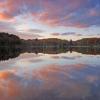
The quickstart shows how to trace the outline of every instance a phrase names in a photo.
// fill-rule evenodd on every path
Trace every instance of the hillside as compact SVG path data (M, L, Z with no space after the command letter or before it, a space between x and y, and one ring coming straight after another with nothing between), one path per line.
M17 36L15 35L2 32L0 32L0 46L12 46L19 45L21 43L21 39Z
M2 32L0 34L0 46L14 46L18 45L19 47L19 45L23 47L23 46L27 46L42 47L56 47L60 48L64 47L79 46L87 46L91 47L94 46L98 46L99 48L100 44L100 38L85 38L75 41L70 40L70 41L60 39L54 38L40 39L31 39L27 40L21 39L17 36L15 35Z

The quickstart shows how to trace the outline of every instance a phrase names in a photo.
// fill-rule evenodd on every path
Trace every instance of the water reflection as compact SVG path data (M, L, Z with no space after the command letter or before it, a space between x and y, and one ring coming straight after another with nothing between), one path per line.
M38 55L35 53L36 49L29 50L29 51L25 49L20 49L20 53L17 53L18 49L19 48L15 49L13 50L19 55L16 58L3 61L0 62L0 100L99 100L100 98L100 59L100 55L88 55L80 53L74 52L74 51L70 54L69 49L64 52L57 53L60 50L54 51L54 55L53 53L52 55L53 49L52 51L48 51L43 54L45 52L39 51ZM7 51L5 54L6 56L7 52L9 57L13 58L14 57L9 55L15 54L9 50L8 49L9 53ZM85 52L86 49L82 50ZM55 54L56 51L57 54ZM50 52L51 54L48 53ZM3 52L2 55L3 57Z
M13 48L9 47L11 48L7 47L0 47L0 60L8 60L9 58L13 58L18 57L21 53L25 53L25 52L38 54L39 53L50 54L54 54L65 53L70 51L71 54L73 51L84 54L95 55L100 55L100 48L95 47L95 48L81 47L66 48L62 48L52 47L45 48L41 47L36 48L34 47L29 47L31 48L27 47L19 48L11 47Z
M95 75L91 75L91 73L87 73L87 72L83 70L86 68L84 65L67 65L63 66L55 65L48 65L50 66L45 66L45 68L34 70L29 71L27 70L22 71L22 72L17 69L15 69L8 71L1 71L0 74L0 96L1 100L8 100L9 97L9 100L77 100L75 99L79 100L83 99L84 100L99 100L100 96L99 91L100 90L99 77L100 74ZM75 75L76 73L76 72L81 74L82 71L84 71L83 74L89 74L87 75L82 75L84 76L78 75L80 76Z
M21 49L16 48L12 47L13 48L5 47L0 47L0 60L8 60L10 58L14 58L19 56L21 52Z

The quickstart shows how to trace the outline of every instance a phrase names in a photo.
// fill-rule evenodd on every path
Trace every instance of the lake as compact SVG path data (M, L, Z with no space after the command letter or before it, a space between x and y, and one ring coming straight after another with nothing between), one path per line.
M63 50L55 49L47 49L43 51L43 49L19 50L19 49L14 50L10 50L6 49L7 50L0 49L0 100L100 100L100 53L99 49L94 50L96 49L80 48L82 49L74 49L66 50L68 49Z

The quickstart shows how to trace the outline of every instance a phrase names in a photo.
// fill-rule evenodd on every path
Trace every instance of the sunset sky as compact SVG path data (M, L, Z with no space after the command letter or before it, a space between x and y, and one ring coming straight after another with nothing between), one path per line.
M100 37L100 0L0 0L0 31L2 32L6 32L17 35L24 39L44 38L55 38L68 39L72 39L74 40L86 37Z

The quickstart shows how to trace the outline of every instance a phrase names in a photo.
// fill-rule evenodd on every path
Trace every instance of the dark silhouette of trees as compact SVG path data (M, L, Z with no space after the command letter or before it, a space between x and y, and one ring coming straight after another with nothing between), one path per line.
M21 44L21 41L19 37L15 35L2 32L0 32L0 46L13 46Z
M14 46L18 45L19 47L19 45L24 46L29 46L40 47L44 46L42 47L55 47L60 48L64 47L79 46L90 46L88 47L96 46L100 46L100 38L85 38L75 41L70 40L70 41L58 39L56 38L41 39L36 39L38 38L34 39L31 39L27 40L21 39L17 36L15 35L2 32L0 32L0 46Z
M76 45L83 46L100 46L100 38L84 38L80 40L78 40L76 41Z
M73 44L72 38L69 43L70 46L74 45Z

